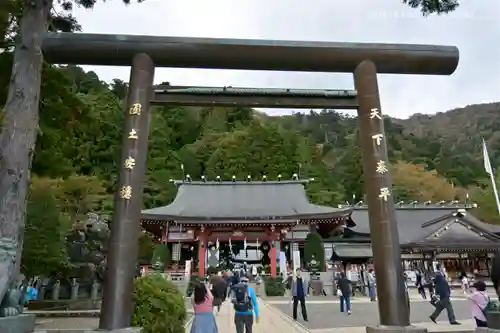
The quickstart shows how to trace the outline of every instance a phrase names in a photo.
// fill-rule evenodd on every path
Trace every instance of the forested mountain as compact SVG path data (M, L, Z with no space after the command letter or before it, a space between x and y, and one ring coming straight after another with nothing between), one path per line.
M491 160L494 166L500 166L500 103L471 105L430 116L421 114L417 114L405 120L394 120L399 124L404 126L406 135L412 134L419 138L424 138L428 142L436 143L435 149L432 153L436 156L435 160L438 161L438 170L451 179L455 180L458 185L469 185L477 181L484 171L482 151L482 139L487 140Z
M307 188L312 200L321 204L335 205L346 201L363 200L363 185L360 152L357 142L357 119L331 110L277 117L271 117L247 108L221 108L155 107L152 111L151 131L149 143L148 175L143 206L147 208L168 204L174 196L176 189L169 180L179 179L188 174L195 180L203 175L210 179L220 176L229 180L233 175L244 180L249 174L254 179L283 177L288 179L296 172L303 178L316 178ZM40 108L40 127L33 164L33 173L41 179L62 179L70 182L65 191L74 198L81 198L78 210L82 213L90 209L110 213L122 132L124 98L127 90L127 83L115 79L111 84L101 81L97 75L74 66L60 67L46 65L44 69ZM467 193L484 208L479 213L483 218L494 221L496 216L481 158L480 136L491 141L493 153L496 141L495 128L500 126L494 111L495 105L469 107L434 116L416 115L408 120L385 119L390 159L393 165L394 191L395 200L443 200L464 199ZM0 56L0 105L4 103L12 58L6 53ZM497 162L500 155L493 154Z

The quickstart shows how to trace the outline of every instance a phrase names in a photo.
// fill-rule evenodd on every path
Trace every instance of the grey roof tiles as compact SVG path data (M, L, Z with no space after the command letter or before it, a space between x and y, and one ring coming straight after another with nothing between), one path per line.
M303 181L254 181L250 182L185 182L180 184L176 198L170 205L141 211L143 219L170 219L229 220L233 219L248 220L263 220L307 218L334 217L347 215L352 211L351 207L341 208L334 208L310 203L306 194Z

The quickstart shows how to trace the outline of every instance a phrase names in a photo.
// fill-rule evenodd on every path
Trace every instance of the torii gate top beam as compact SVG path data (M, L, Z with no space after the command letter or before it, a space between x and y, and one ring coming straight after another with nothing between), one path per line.
M453 46L401 44L353 43L290 41L228 39L123 35L65 33L48 33L43 42L42 49L47 62L61 64L130 66L134 55L141 53L147 53L158 67L258 70L324 72L337 72L352 73L361 62L368 59L374 61L378 73L436 75L450 75L457 69L459 57L459 50Z

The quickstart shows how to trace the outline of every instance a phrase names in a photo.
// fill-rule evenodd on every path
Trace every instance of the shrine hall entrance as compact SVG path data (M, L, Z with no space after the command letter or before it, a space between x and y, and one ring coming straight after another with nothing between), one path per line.
M331 232L352 224L351 216L352 207L336 208L314 204L309 201L305 188L311 180L307 179L299 179L297 175L293 175L292 179L252 179L248 177L244 180L239 180L235 177L230 180L214 179L194 180L190 177L174 182L178 187L176 196L172 203L166 206L143 210L141 214L142 227L149 232L155 233L166 245L179 248L191 245L193 256L193 274L205 276L209 268L230 269L236 265L254 266L273 277L277 276L279 270L286 273L283 269L291 265L283 254L286 250L281 244L286 241L291 242L303 241L305 237L298 239L293 238L294 233L300 236L306 235L312 230ZM300 258L295 261L300 267Z

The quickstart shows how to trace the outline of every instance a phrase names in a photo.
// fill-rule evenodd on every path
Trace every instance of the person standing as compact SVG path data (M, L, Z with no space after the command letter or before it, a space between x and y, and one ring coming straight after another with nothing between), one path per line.
M190 332L191 333L218 333L218 329L212 310L213 295L211 293L208 286L204 282L199 282L195 285L193 295L194 295L193 299L194 317Z
M374 270L370 269L368 273L367 280L368 278L368 289L371 303L372 302L376 301L375 280Z
M292 288L291 286L292 291L293 305L293 319L297 321L297 306L300 301L302 317L304 321L308 321L307 316L307 312L306 308L305 299L308 295L308 282L301 274L300 268L296 268L296 276L292 283Z
M235 322L236 333L252 333L254 320L254 314L255 316L255 322L259 323L259 311L256 293L252 287L248 285L248 280L246 277L242 277L239 281L234 281L234 284L231 290L232 294L232 301L235 311L234 324Z
M346 278L345 274L341 271L340 276L340 277L337 281L337 292L340 298L340 312L344 313L344 305L348 315L351 315L351 305L350 301L351 297L351 281Z
M452 304L450 298L451 294L451 290L449 285L445 277L442 272L437 272L434 280L435 288L435 294L439 297L439 301L435 305L435 310L429 317L435 324L437 318L444 309L446 309L449 321L451 325L461 325L456 320Z
M493 284L496 293L499 298L500 298L500 253L497 252L497 253L493 259L491 265L492 263L491 272L491 280Z
M469 293L467 296L471 303L471 309L472 315L475 320L477 327L487 327L487 319L485 313L485 311L488 305L490 300L486 290L486 284L482 281L477 281L472 285L473 290L471 293L468 289Z

